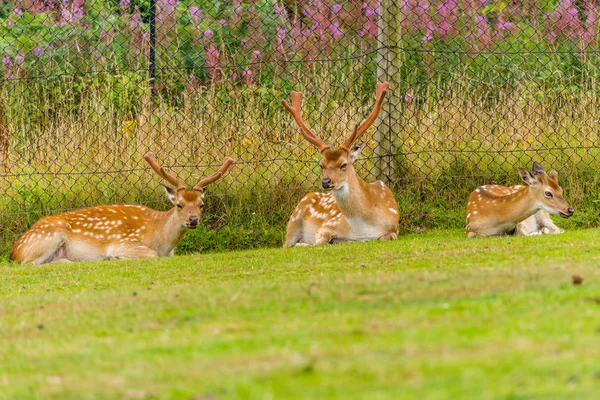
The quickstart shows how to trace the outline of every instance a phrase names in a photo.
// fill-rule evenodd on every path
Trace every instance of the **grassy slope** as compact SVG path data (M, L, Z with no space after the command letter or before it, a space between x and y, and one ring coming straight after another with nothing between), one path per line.
M600 338L599 305L590 299L600 295L600 230L579 230L556 236L466 240L460 231L431 232L419 235L407 235L394 242L378 242L285 250L274 249L179 257L169 259L43 266L0 265L0 398L275 398L529 398L593 398L600 383ZM571 285L572 274L584 276L583 286Z

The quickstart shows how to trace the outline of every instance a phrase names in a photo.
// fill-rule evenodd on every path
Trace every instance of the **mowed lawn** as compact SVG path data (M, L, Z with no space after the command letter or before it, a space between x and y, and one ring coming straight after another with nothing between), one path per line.
M443 231L406 235L393 242L358 243L310 248L260 250L145 260L34 266L0 263L0 398L17 399L159 398L196 399L257 398L447 399L452 398L493 399L597 398L600 388L600 230L577 230L554 236L465 239L463 231ZM581 285L572 284L574 274L584 279Z

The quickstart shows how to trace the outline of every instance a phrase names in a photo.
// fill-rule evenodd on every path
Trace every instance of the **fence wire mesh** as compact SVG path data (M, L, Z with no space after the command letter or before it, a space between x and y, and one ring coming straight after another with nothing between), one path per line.
M501 1L484 0L376 1L264 0L260 1L172 0L25 0L0 3L2 70L0 85L0 180L3 230L16 235L41 215L102 203L137 202L160 208L168 207L158 183L141 158L146 151L155 151L158 161L190 185L218 168L226 155L238 161L225 179L209 189L212 216L217 220L230 209L226 200L256 199L255 193L271 193L266 199L281 210L280 224L304 192L318 188L317 152L306 143L280 103L293 90L304 91L304 116L323 139L337 144L368 114L373 104L376 81L389 80L392 87L378 124L364 136L368 145L357 170L365 180L383 179L400 192L406 182L505 176L535 159L574 176L598 171L598 5L595 0Z

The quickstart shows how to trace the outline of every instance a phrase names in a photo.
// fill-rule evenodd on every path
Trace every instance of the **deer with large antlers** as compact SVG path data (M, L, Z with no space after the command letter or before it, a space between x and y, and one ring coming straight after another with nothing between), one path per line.
M203 179L189 191L174 177L157 164L152 153L148 153L143 157L157 174L174 187L164 186L167 195L174 207L166 212L157 211L141 205L107 205L78 210L42 218L37 222L17 241L12 250L10 258L20 263L30 263L39 264L53 262L59 262L172 256L175 247L181 240L189 229L195 229L198 225L204 209L203 199L205 187L223 176L234 160L226 156L220 169L212 175Z
M534 162L531 172L519 167L519 172L524 184L510 187L498 185L484 185L474 190L468 200L466 220L467 237L503 235L511 234L528 235L562 233L563 231L554 224L549 214L559 215L564 218L568 218L574 214L574 210L564 198L562 189L558 183L558 174L554 169L547 175L540 163Z
M289 219L284 246L287 247L347 241L361 241L378 239L385 240L397 239L399 215L397 204L391 190L381 181L367 183L355 171L353 163L360 154L363 146L355 143L376 120L390 83L377 83L375 106L371 113L361 125L356 127L353 132L338 149L333 149L316 135L302 119L301 110L302 92L291 92L292 103L291 107L285 100L281 103L292 115L299 126L305 139L321 152L322 187L327 193L316 192L307 194L299 203Z

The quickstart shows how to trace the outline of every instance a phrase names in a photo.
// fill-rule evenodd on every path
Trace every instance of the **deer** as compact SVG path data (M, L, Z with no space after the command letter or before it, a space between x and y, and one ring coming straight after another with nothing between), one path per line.
M557 234L565 232L554 224L549 214L558 215L564 218L569 218L574 214L574 210L564 198L562 189L558 182L558 171L552 170L548 175L537 161L533 163L531 172L523 168L517 169L524 184L509 187L500 185L488 185L480 186L471 193L468 200L466 215L466 227L467 237L507 235L526 235Z
M399 213L397 203L391 190L381 180L369 184L359 176L352 165L360 155L364 145L355 143L376 120L389 87L388 81L376 84L376 100L373 110L361 126L357 125L352 133L339 148L335 149L318 137L304 121L302 117L301 106L303 93L299 92L291 92L292 106L284 100L280 103L293 117L299 127L304 138L321 152L321 159L319 163L322 173L321 185L324 191L309 193L303 197L291 215L287 225L284 247L313 245L351 241L384 240L393 240L397 238L399 230Z
M157 211L142 205L128 204L99 206L71 211L56 215L43 217L21 236L12 248L10 259L19 263L31 263L36 264L98 260L129 259L173 256L175 247L183 238L188 230L196 229L204 210L203 200L205 187L221 178L234 161L229 157L225 158L221 167L217 172L203 179L189 192L182 183L156 163L154 154L150 152L143 156L153 170L171 186L162 185L173 206L168 212Z

